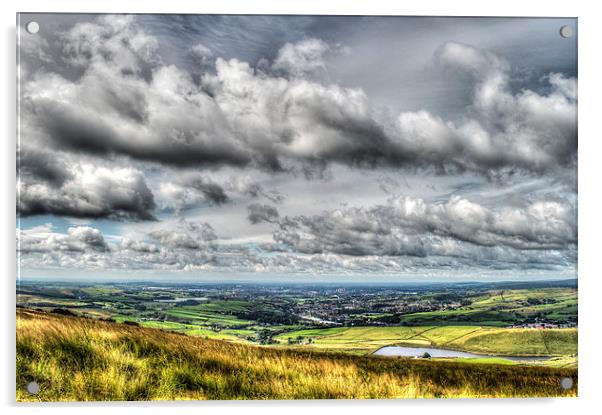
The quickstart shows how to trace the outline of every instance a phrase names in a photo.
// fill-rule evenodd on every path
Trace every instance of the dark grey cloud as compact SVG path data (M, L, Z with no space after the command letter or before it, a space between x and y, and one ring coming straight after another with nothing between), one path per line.
M573 165L576 152L576 110L575 81L558 74L551 74L543 80L549 92L541 94L531 90L511 91L511 68L504 59L492 53L457 43L445 43L436 54L438 63L472 76L472 117L453 123L427 111L407 112L384 118L376 113L364 91L304 78L305 72L324 65L317 58L329 47L317 38L284 45L273 64L291 74L290 78L276 76L235 59L215 58L215 72L203 74L198 83L183 69L162 64L158 51L158 40L143 30L131 17L121 16L114 22L104 17L97 22L77 25L65 35L65 50L70 61L87 69L79 79L71 81L51 73L35 75L24 87L24 116L59 148L104 157L124 155L132 158L177 166L247 166L276 171L300 168L308 171L323 169L331 163L372 168L379 166L431 168L441 172L467 170L487 173L497 169L521 169L540 172Z
M248 215L247 216L248 220L253 224L257 224L263 222L274 223L279 219L279 215L278 211L275 207L263 204L255 203L247 206Z
M215 127L216 120L204 119L200 113L198 118L193 114L200 109L193 105L179 108L187 113L173 113L173 119L162 125L146 125L130 117L134 110L124 112L120 108L122 103L117 104L111 99L104 101L105 109L91 108L86 110L76 104L78 99L66 104L42 98L24 102L24 107L32 113L33 121L52 141L53 147L69 151L103 157L113 157L117 155L124 155L135 159L179 166L203 165L208 166L222 165L245 166L251 162L251 157L243 150L237 147L233 141L228 142L219 131L207 131L206 122ZM116 118L105 120L97 115L111 113ZM139 133L124 131L119 129L142 128ZM43 91L48 85L36 85ZM104 80L97 79L105 87ZM167 107L160 111L168 111ZM145 138L142 134L150 134ZM222 117L216 113L217 118Z
M22 147L18 153L18 168L17 173L20 179L26 181L41 181L46 182L54 186L61 186L64 182L73 177L64 161L55 154L29 147Z
M143 174L136 169L124 167L116 168L99 167L85 163L77 163L70 166L59 158L52 161L53 153L32 152L28 151L18 184L17 213L22 217L45 214L83 218L101 218L139 220L154 220L155 203L153 194L147 185ZM36 167L29 167L32 161Z
M223 188L218 184L210 181L205 178L201 177L195 177L189 179L186 185L202 193L205 197L210 203L218 204L222 204L227 202L228 198Z
M212 206L235 202L241 199L253 198L251 199L264 198L274 203L280 203L285 199L277 190L267 190L259 183L247 176L231 176L226 179L216 179L206 174L193 171L187 171L162 180L158 184L155 193L160 208L165 211L173 211L179 213L189 209L201 206Z

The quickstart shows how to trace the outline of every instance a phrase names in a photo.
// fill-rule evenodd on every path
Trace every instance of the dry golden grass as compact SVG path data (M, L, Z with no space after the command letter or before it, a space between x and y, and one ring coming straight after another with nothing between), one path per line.
M575 369L511 366L372 357L361 357L312 351L288 350L229 343L216 340L208 340L157 330L89 319L51 314L25 309L17 309L17 401L164 400L195 399L291 399L372 398L576 396L577 373ZM558 384L563 376L571 376L576 383L573 389L564 392ZM40 393L31 396L25 390L27 383L34 380L40 384Z

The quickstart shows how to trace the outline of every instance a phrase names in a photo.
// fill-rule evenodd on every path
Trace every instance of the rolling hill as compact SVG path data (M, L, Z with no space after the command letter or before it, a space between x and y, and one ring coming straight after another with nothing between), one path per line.
M254 346L200 338L151 328L19 308L17 312L17 401L73 401L215 399L299 399L368 398L577 396L577 369L486 364L468 364L460 362L419 359L400 359ZM571 390L563 391L559 385L560 379L566 376L572 377L576 384ZM34 379L41 387L37 395L27 394L26 384Z

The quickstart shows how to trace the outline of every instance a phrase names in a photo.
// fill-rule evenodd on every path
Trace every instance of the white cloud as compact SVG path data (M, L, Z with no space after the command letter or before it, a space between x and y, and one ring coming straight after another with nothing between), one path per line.
M67 234L63 234L54 232L51 223L27 230L17 230L17 235L20 251L24 253L54 253L58 254L61 252L84 252L88 251L103 252L109 250L108 246L99 230L88 226L68 227Z
M277 70L283 70L296 77L305 75L313 72L326 70L326 66L324 60L324 55L330 51L329 45L320 39L310 38L294 43L286 43L278 52L278 54L273 63L273 68Z
M275 240L288 246L294 251L308 254L329 253L360 256L364 255L411 256L425 257L434 255L465 256L472 250L482 255L488 248L497 253L496 247L503 247L507 250L568 250L577 243L577 227L575 210L569 201L537 201L520 208L503 207L493 210L455 195L443 203L426 203L422 198L402 197L392 197L389 204L365 208L350 208L339 209L311 216L286 217L280 221L280 229L273 234ZM501 262L506 255L500 255Z

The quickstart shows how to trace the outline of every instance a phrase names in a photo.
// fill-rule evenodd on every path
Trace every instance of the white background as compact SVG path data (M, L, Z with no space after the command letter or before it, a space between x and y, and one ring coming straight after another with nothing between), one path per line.
M261 0L194 1L190 0L137 1L107 0L86 2L69 0L23 1L5 0L2 4L0 35L1 39L0 78L3 93L0 102L1 129L0 174L0 199L1 213L0 242L2 293L0 345L2 352L0 383L1 404L6 413L42 414L129 413L163 414L168 411L184 413L218 413L273 414L344 413L348 415L378 412L392 414L416 412L446 414L519 414L529 412L541 414L578 414L602 411L602 382L599 377L601 342L599 320L602 315L599 267L596 260L602 257L600 246L600 215L602 211L600 193L602 185L600 130L602 118L600 99L602 16L595 7L596 2L575 0L530 2L522 0L474 1L467 0L402 2L337 0L307 0L296 2ZM523 399L359 401L288 401L250 402L52 404L40 405L18 404L14 402L15 388L15 165L16 121L15 12L104 12L274 14L341 14L487 16L556 16L579 17L579 288L579 399Z

